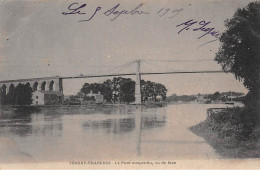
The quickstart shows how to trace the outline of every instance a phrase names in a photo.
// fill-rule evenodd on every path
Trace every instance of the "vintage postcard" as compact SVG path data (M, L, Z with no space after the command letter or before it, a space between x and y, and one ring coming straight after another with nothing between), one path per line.
M169 170L186 169L260 169L260 48L260 1L255 0L42 0L0 0L0 160L0 169L156 169Z

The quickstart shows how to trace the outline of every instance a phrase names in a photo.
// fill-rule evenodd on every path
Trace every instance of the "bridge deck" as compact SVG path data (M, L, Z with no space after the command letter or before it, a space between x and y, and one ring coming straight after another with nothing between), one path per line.
M64 79L73 79L86 78L103 77L123 76L127 76L136 75L136 73L123 73L121 74L112 74L96 75L92 75L74 76L67 76L63 77L61 76L49 77L31 78L24 79L10 80L4 80L0 81L0 83L20 82L33 81L39 80L54 79L59 79L57 78ZM197 74L202 73L200 74L209 73L226 73L223 71L175 71L171 72L144 72L139 74L144 75L155 75L172 74Z

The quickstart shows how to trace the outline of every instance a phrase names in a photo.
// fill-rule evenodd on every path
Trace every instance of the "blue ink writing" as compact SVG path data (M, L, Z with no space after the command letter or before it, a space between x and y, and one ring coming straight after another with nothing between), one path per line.
M70 10L70 12L62 12L63 15L73 15L77 14L82 15L87 14L79 10L85 8L87 4L83 4L80 6L78 6L78 3L72 3L72 4L68 6L68 10ZM78 22L90 21L96 14L100 9L101 11L101 7L97 7L95 11L89 19L85 20L81 20Z
M189 27L196 23L197 23L197 21L193 22L193 20L189 20L189 21L183 23L176 26L177 27L184 25L185 27L183 28L179 31L178 32L179 35L185 28L185 30L189 30L190 28Z
M201 27L194 29L192 30L195 31L200 30L206 33L198 38L198 39L204 37L206 35L210 34L216 38L219 38L220 37L220 33L213 30L216 28L205 28L207 25L211 23L212 22L208 22L202 21L198 23L200 24L198 25L201 25Z
M171 18L172 18L178 15L179 13L179 12L183 11L183 8L179 9L176 9L172 11L172 16L168 17Z
M175 9L171 11L171 9L169 8L165 9L164 8L160 9L157 13L159 16L160 17L161 17L167 14L171 13L171 15L169 15L169 18L172 18L178 15L179 13L179 12L183 11L183 8L177 9Z
M144 14L148 14L150 13L146 12L140 10L143 5L143 3L140 4L132 10L129 11L125 10L120 10L122 11L117 10L120 5L121 4L118 4L105 12L104 11L104 15L109 16L111 15L113 17L109 20L113 21L119 17L121 15L125 15L130 14L128 15L133 15L137 14L138 15Z
M196 39L199 39L207 35L211 35L213 37L218 38L216 39L220 38L221 33L219 31L215 31L215 28L207 27L207 26L212 23L211 22L207 22L203 20L198 23L198 21L194 21L193 19L189 20L176 26L176 27L180 27L180 26L184 27L182 29L178 31L178 35L179 34L184 30L188 30L192 27L196 27L191 31L201 31L205 33ZM200 26L198 26L194 24L198 24Z
M97 7L95 11L91 17L87 20L81 20L78 22L90 21L95 15L100 9L101 11L101 7Z
M76 14L81 14L79 15L85 14L87 13L82 13L79 9L85 8L84 7L88 4L84 4L79 7L75 7L73 8L71 7L79 4L77 3L72 3L72 4L68 6L68 10L70 10L70 12L62 12L63 15Z

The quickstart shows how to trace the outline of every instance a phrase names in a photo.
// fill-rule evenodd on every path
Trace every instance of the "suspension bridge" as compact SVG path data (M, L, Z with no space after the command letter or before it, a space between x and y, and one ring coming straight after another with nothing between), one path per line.
M107 71L111 71L109 72L116 70L116 68L118 68L125 69L123 68L128 67L131 65L135 65L136 69L135 68L135 72L125 73L113 73L93 74L88 74L84 75L82 74L74 76L64 76L44 77L34 78L22 79L8 80L4 80L0 81L0 85L1 91L5 94L6 94L12 89L19 84L29 84L33 90L34 91L40 90L43 91L53 91L58 92L63 94L63 80L68 79L94 78L106 77L125 76L136 76L135 95L135 103L133 104L141 104L141 84L140 86L141 79L141 75L154 75L177 74L213 74L224 73L223 71L219 70L210 70L188 71L174 71L152 72L142 72L141 69L141 62L167 62L212 62L212 60L157 60L134 60L136 61L128 62L120 66L112 67L113 68Z

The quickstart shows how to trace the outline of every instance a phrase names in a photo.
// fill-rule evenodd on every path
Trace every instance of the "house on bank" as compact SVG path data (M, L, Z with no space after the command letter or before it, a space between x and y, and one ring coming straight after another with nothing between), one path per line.
M93 97L95 103L103 103L104 101L104 96L99 93L97 94L91 92L85 96L89 97Z
M34 93L33 91L32 98L32 105L57 105L62 104L63 100L63 94L57 91L35 91Z

